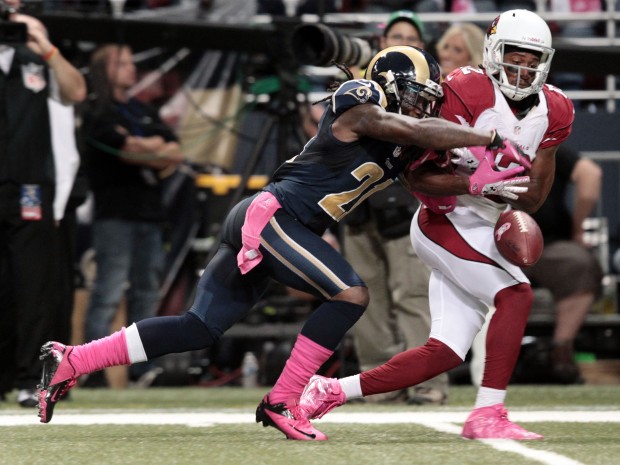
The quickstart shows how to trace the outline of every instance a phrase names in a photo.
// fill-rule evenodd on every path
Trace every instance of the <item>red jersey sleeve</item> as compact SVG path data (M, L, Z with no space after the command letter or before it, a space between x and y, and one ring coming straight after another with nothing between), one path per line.
M441 109L440 116L452 122L473 126L481 112L488 108L493 107L495 100L495 96L491 82L482 69L466 66L455 70L448 75L442 85L444 92L444 100Z
M538 148L545 148L558 145L568 138L572 130L572 125L574 118L574 106L570 99L558 88L552 85L546 84L543 89L547 102L549 127L541 142Z

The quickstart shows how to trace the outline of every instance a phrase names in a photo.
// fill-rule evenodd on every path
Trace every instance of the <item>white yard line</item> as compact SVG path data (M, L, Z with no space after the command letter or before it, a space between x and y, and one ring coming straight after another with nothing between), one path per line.
M253 413L219 412L189 412L185 413L160 411L146 413L142 412L120 413L84 413L67 411L57 412L52 423L41 427L53 427L53 425L100 425L104 424L141 425L186 425L192 427L207 427L219 424L253 423L255 419ZM468 414L467 410L433 412L336 412L316 422L321 423L376 424L414 423L442 432L459 435L461 431L461 426ZM511 412L510 417L514 422L609 422L620 423L620 411L533 411ZM527 447L527 443L510 440L480 440L480 442L501 451L515 453L547 465L584 465L582 463L559 454ZM35 414L14 413L8 412L0 415L0 426L23 426L40 424Z
M505 452L511 452L536 461L545 465L585 465L583 463L562 455L552 452L529 448L526 446L527 442L520 442L512 440L498 439L484 439L479 441L497 450ZM452 423L446 423L430 420L432 421L420 421L419 424L426 427L442 432L460 435L462 428ZM567 412L555 412L567 414ZM534 421L544 421L541 419ZM619 417L616 421L620 420Z

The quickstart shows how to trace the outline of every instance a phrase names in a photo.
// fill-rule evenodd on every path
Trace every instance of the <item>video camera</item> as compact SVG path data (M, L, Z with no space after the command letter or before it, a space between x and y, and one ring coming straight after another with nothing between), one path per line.
M8 5L3 1L0 0L0 45L8 45L23 44L27 42L27 24L14 22L10 21L10 15L16 12L16 9Z
M300 63L318 66L329 66L332 62L345 64L349 66L365 67L376 53L368 39L360 37L346 35L323 24L300 24L292 33L292 48L294 56Z

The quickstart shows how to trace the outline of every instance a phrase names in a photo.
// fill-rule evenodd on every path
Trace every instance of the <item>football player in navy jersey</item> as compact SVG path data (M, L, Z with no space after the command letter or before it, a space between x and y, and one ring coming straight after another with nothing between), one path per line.
M169 353L203 349L212 345L236 322L245 317L266 289L269 279L275 279L287 286L316 295L322 302L303 326L279 379L257 408L256 421L278 429L292 440L325 440L326 436L314 428L298 407L299 397L310 378L332 354L345 334L363 313L369 298L365 285L342 255L320 237L323 232L353 209L367 197L393 183L411 161L422 153L422 147L443 150L457 147L486 146L495 154L500 150L516 154L514 146L491 129L470 128L430 116L437 115L442 94L439 66L429 54L412 47L393 47L378 53L367 68L368 80L348 80L335 92L320 122L317 135L308 142L301 153L283 164L263 191L233 207L223 225L223 239L216 254L207 266L198 283L194 302L188 312L179 316L163 316L142 320L107 337L79 346L68 346L52 341L41 347L44 366L40 390L39 415L43 424L50 421L56 401L74 385L78 376L111 366L146 361ZM503 172L488 169L482 165L470 178L453 178L442 193L484 195L492 185L497 191L525 190L519 184L528 181L528 177L514 177L524 170L520 166Z
M442 85L444 92L441 117L468 127L484 129L496 128L509 135L531 161L529 189L517 198L463 195L443 199L435 206L432 197L421 198L427 206L418 210L412 221L411 236L416 253L432 270L429 293L432 322L430 337L425 345L399 354L380 367L340 380L314 376L300 399L301 408L311 419L319 417L351 398L399 390L415 385L461 364L482 326L489 307L495 307L486 338L486 360L483 377L474 408L463 426L462 436L469 439L501 438L518 440L541 439L541 435L526 430L509 420L504 405L507 386L517 361L533 297L530 282L519 267L511 264L499 254L493 238L495 224L510 202L514 208L530 212L537 210L547 197L554 178L555 154L559 145L570 135L574 114L572 103L560 90L545 83L554 51L549 28L542 18L528 10L511 10L498 15L486 32L482 68L468 66L454 70ZM448 174L435 163L425 163L407 175L412 189L433 194L452 176L466 177L484 161L480 147L456 151ZM500 169L509 168L515 161L502 155L493 160Z

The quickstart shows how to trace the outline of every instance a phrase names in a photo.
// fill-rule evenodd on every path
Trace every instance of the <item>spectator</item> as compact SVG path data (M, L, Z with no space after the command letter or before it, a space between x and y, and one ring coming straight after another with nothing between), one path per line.
M391 0L387 1L383 0L368 0L363 2L359 9L363 12L368 13L391 13L402 10L409 11L414 11L418 13L437 13L443 11L443 0ZM439 23L430 22L424 25L426 38L427 40L440 34L440 27Z
M603 271L596 258L583 241L583 222L592 212L600 196L602 169L594 162L581 156L570 148L563 146L558 151L556 157L556 173L554 183L546 201L533 216L541 227L545 244L541 258L535 265L524 269L525 274L532 280L533 285L549 289L553 295L556 313L556 322L552 340L553 345L551 355L553 375L558 381L568 384L580 382L581 378L578 368L574 361L573 351L574 341L583 322L595 299L600 296ZM575 188L571 190L573 202L571 210L567 206L570 186Z
M423 345L429 336L431 320L428 299L428 284L431 270L415 255L409 236L411 219L419 204L416 198L395 184L387 188L365 202L345 220L342 237L345 257L367 284L371 298L365 313L353 328L355 350L361 370L368 370L384 363L401 351ZM399 45L424 47L424 26L418 16L410 11L403 10L392 13L380 39L381 48ZM448 377L445 372L436 377L410 388L406 392L389 393L368 397L370 401L400 400L403 393L411 404L443 404L447 398Z
M382 49L392 46L405 45L413 46L423 49L425 41L425 31L424 24L414 12L407 10L400 10L391 14L386 24L380 39L380 45Z
M38 344L50 337L55 308L50 297L51 277L57 270L49 248L50 240L55 234L53 206L56 179L50 129L48 97L63 103L79 102L85 98L86 88L83 76L62 55L49 40L45 26L33 17L17 13L21 3L16 0L6 0L1 6L8 21L24 24L27 32L26 43L0 44L0 278L0 342L3 356L0 362L0 400L4 400L8 392L17 389L17 402L24 407L37 406L36 390L41 366Z
M436 50L440 66L442 70L442 74L444 78L455 69L465 66L479 67L482 63L482 55L484 39L484 33L481 28L472 23L457 23L449 28L443 33L436 45Z
M156 111L135 99L127 97L127 91L136 82L136 69L132 59L132 51L128 46L104 45L92 53L90 72L94 98L84 112L82 129L88 178L94 197L95 206L92 230L97 271L85 322L85 337L87 341L100 338L109 333L111 323L122 299L126 295L128 324L155 315L160 297L159 292L164 262L163 231L165 217L161 187L162 179L173 172L183 159L177 138L158 116ZM141 364L130 371L130 379L137 380L149 367ZM103 373L88 381L89 386L96 387L104 382Z
M282 284L314 294L321 302L303 326L280 377L256 409L256 421L277 429L292 440L326 440L326 436L311 425L297 403L308 380L332 355L344 336L364 312L369 298L366 286L346 260L320 236L366 198L393 183L411 161L425 151L419 147L432 146L438 150L473 145L485 146L496 156L500 150L515 152L515 147L493 130L478 130L436 118L421 118L437 111L435 104L441 93L439 66L429 54L412 47L392 47L372 60L368 80L350 79L337 89L320 123L318 135L306 144L301 153L281 165L263 191L239 202L229 213L222 227L222 239L215 255L208 263L197 285L195 300L186 314L148 318L101 339L77 346L51 341L42 347L44 364L39 396L39 415L42 423L50 422L57 399L74 386L79 376L111 366L137 363L168 354L212 347L228 329L247 315L274 278ZM452 177L439 189L440 193L484 195L492 188L501 192L525 180L511 177L522 171L521 167L500 172L487 169L482 163L471 179Z

